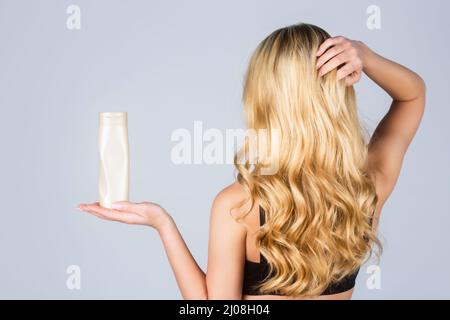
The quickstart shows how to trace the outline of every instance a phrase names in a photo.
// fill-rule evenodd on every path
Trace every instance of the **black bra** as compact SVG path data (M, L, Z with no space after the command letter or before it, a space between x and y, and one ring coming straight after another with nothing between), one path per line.
M267 261L261 253L260 256L260 261L259 263L246 260L245 263L244 275L243 292L244 295L260 295L264 294L273 295L280 295L275 293L261 293L257 290L256 286L263 281L264 278L269 274L269 270ZM341 293L349 290L354 288L357 275L359 271L359 267L354 273L348 275L339 282L329 285L326 289L321 295L329 295ZM260 225L262 226L265 222L265 214L264 210L260 206Z

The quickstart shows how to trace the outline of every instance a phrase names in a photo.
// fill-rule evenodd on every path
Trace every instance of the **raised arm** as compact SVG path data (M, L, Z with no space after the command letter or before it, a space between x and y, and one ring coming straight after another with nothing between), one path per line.
M139 203L119 202L114 205L114 209L101 208L98 203L90 204L80 204L79 209L90 213L102 219L130 224L146 225L156 229L161 239L181 293L184 299L194 299L198 300L211 299L242 299L243 269L244 265L246 232L244 227L236 222L232 216L231 211L234 188L230 187L219 193L214 202L211 211L207 273L205 274L196 262L171 216L162 208L156 204L148 202Z
M389 110L376 128L369 144L369 170L376 180L379 204L378 209L382 206L392 191L397 181L405 154L417 130L423 116L425 104L425 85L423 80L414 72L375 53L360 41L352 41L341 36L326 39L319 48L317 54L317 67L319 76L323 76L332 70L338 68L337 76L339 80L345 80L347 85L351 85L359 81L362 71L392 97L393 101Z
M398 179L405 154L418 128L424 113L426 89L425 84L421 77L412 71L375 53L362 43L358 41L357 46L361 52L363 63L363 71L392 97L393 101L388 111L378 125L371 138L369 146L369 168L383 187L380 190L379 199L384 203L392 191Z

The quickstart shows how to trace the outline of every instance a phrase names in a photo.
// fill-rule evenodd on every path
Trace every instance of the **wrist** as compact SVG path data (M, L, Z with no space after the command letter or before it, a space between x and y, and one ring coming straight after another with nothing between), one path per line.
M364 42L360 41L356 41L356 45L360 53L360 57L362 62L363 67L363 71L369 67L370 66L373 54L373 53L371 50Z
M164 212L162 216L160 218L157 224L154 225L154 227L158 232L159 233L165 232L167 230L171 229L175 224L174 220L173 219L169 213L165 212Z

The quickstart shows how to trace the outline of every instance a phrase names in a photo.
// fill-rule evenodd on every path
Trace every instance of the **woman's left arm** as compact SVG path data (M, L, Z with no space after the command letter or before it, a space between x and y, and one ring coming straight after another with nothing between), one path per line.
M146 225L154 228L159 234L161 239L181 293L184 299L242 299L242 293L243 269L245 257L245 228L236 222L231 215L227 199L227 195L221 192L214 201L211 213L208 252L208 267L206 275L195 260L183 239L173 219L163 208L156 204L148 202L139 203L121 202L115 203L112 209L103 208L97 203L80 205L79 209L90 213L102 219L130 224Z

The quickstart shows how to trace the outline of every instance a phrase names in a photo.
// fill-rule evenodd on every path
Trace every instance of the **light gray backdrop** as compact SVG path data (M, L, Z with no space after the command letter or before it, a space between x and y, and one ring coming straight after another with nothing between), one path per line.
M385 248L381 263L381 290L369 290L365 284L369 275L362 268L354 297L358 299L403 298L450 298L450 212L449 89L450 55L448 19L450 8L449 1L260 1L166 1L58 0L36 1L0 0L0 73L1 143L0 298L98 298L179 299L180 295L157 234L148 228L108 223L75 210L77 203L97 200L98 155L97 144L97 119L99 111L128 111L131 158L131 196L134 201L150 200L160 202L171 212L198 262L205 268L207 253L208 224L211 201L219 190L233 181L233 167L229 165L174 165L169 154L175 143L169 138L175 129L186 128L192 132L194 120L202 120L205 128L243 128L241 98L243 74L251 52L264 37L276 28L301 21L320 25L334 35L341 34L364 41L375 50L416 70L428 83L428 101L423 123L407 154L397 187L384 208L380 229ZM357 87L361 115L371 131L388 109L389 98L365 77ZM381 30L370 30L366 25L367 7L373 4L381 8ZM72 4L81 7L81 30L68 30L66 8ZM70 264L81 267L81 290L68 290L66 269Z

